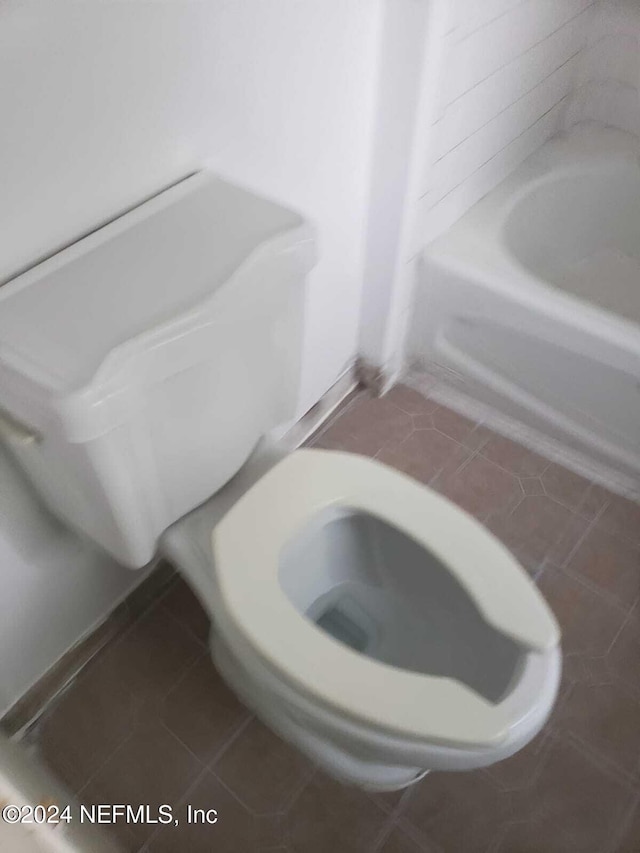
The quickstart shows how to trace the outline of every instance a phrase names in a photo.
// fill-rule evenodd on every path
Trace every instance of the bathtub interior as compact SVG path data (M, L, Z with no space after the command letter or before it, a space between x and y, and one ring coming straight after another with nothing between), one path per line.
M498 703L507 694L523 664L525 653L521 647L486 621L467 592L438 558L398 529L367 513L330 508L319 513L287 543L281 554L279 578L282 589L299 612L332 638L361 654L394 667L418 673L452 678L470 687L491 702Z
M591 170L563 176L551 176L518 200L506 219L504 233L507 249L525 268L539 278L593 304L640 324L640 166L633 163L621 163L608 168L598 164Z

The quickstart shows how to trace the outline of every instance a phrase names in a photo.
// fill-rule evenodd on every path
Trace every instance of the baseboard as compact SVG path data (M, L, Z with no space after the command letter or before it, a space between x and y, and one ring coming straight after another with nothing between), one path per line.
M292 450L308 442L313 435L321 428L333 414L359 386L355 365L346 371L310 410L301 417L284 435L281 440Z
M380 397L385 395L401 378L401 372L398 370L395 371L369 363L366 359L358 356L355 366L355 377L359 386L365 389L374 397Z

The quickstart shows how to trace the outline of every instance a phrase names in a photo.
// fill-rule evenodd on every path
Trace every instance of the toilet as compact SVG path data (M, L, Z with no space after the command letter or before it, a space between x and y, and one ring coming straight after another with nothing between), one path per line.
M516 559L479 523L440 495L378 462L349 453L289 447L282 430L295 419L302 348L305 280L316 262L314 230L297 214L203 171L184 180L0 288L0 435L52 511L65 523L134 570L161 554L171 558L212 617L211 651L221 675L261 720L336 778L369 790L395 790L411 784L431 770L465 770L489 765L516 753L542 729L554 705L561 671L560 632L549 607Z

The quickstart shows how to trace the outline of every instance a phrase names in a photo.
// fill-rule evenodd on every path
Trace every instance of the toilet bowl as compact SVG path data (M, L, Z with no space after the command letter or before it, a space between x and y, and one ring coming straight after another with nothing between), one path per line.
M441 496L383 465L354 455L314 450L294 451L267 438L296 418L304 327L304 284L317 256L313 230L300 215L204 172L192 175L0 288L0 436L57 518L132 569L142 568L160 552L171 557L213 618L212 653L222 674L260 718L336 777L370 789L398 789L433 769L465 769L490 764L517 751L540 730L554 703L560 672L559 632L553 616L527 574L488 531Z
M559 631L554 617L531 580L509 552L482 526L443 497L375 461L335 451L299 450L287 456L248 490L212 530L213 580L216 588L210 604L213 617L212 650L216 664L229 684L263 720L336 777L375 791L405 787L429 769L463 770L489 765L518 751L540 731L553 707L560 678Z

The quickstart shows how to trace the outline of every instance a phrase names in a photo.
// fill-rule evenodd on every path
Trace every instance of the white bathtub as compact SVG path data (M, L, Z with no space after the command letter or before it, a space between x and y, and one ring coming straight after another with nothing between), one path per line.
M412 339L421 360L433 368L448 368L474 397L591 457L628 474L640 474L640 140L623 132L594 125L582 125L546 144L423 253Z

